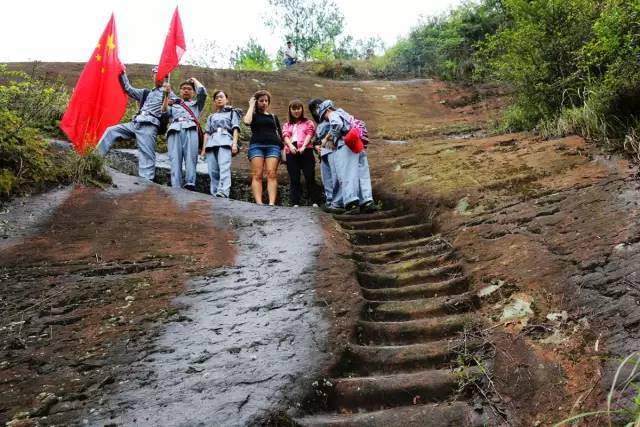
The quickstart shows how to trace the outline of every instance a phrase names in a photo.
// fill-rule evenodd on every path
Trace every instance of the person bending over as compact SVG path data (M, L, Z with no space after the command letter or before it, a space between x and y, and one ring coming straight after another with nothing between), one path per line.
M349 148L344 140L345 135L350 131L354 123L354 118L344 110L336 108L332 101L326 99L318 108L318 114L321 121L328 121L330 129L328 135L322 140L327 142L330 136L335 142L336 148L335 155L335 168L345 209L347 214L365 213L376 211L377 207L373 200L368 161L366 151L362 150L356 153Z

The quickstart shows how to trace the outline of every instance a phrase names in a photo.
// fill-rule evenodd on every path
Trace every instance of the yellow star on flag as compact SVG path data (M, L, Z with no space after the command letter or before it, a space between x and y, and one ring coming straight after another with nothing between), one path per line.
M112 50L116 48L116 46L114 42L114 36L115 35L111 34L107 37L107 46L106 44L107 49Z
M102 57L100 54L97 54L95 57L96 61L99 61L97 62L101 61Z

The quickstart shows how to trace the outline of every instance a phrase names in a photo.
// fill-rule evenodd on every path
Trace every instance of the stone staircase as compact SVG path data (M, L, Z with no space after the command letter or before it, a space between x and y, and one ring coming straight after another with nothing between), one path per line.
M334 217L352 242L358 277L365 303L361 317L357 322L356 342L351 343L345 351L342 376L330 380L327 390L330 412L317 414L294 420L301 426L470 426L489 425L481 411L476 411L461 388L460 376L450 368L464 347L466 352L481 347L483 343L463 339L461 332L474 321L474 311L481 299L474 293L453 248L444 240L433 234L432 226L417 215L400 209L392 209L371 214L351 216L338 215Z

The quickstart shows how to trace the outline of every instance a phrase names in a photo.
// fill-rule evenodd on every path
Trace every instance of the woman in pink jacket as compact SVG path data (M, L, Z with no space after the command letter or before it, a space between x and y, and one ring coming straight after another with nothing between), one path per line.
M313 121L304 117L304 108L303 103L299 100L294 100L290 102L288 110L288 121L283 126L282 133L284 140L284 149L286 154L287 168L290 179L290 194L291 204L295 207L299 206L302 192L300 178L303 173L308 195L308 197L315 206L317 206L317 195L315 177L315 159L311 140L315 132L315 125Z

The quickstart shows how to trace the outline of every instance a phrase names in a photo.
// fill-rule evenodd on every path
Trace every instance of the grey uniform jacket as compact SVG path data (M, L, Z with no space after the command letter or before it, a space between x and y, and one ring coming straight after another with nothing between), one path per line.
M168 109L167 113L169 117L170 123L168 128L168 132L175 131L179 131L183 129L195 128L197 125L185 108L180 104L176 103ZM189 107L194 114L196 118L198 118L205 105L207 94L205 87L198 87L195 100L187 101L180 101Z
M316 128L316 136L317 140L321 141L328 134L330 130L330 126L329 122L323 121L318 124ZM320 152L320 156L322 157L334 151L333 149L326 146L321 146Z
M162 88L153 88L149 93L139 113L133 118L132 122L142 124L146 123L160 126L160 120L162 113L161 109L163 100L163 93ZM120 77L123 88L129 97L141 102L145 89L139 89L132 87L125 72ZM169 97L173 99L176 98L174 93L170 93Z
M329 121L330 133L336 143L336 146L340 146L340 143L344 144L343 138L349 131L351 126L352 116L346 112L342 109L337 109Z
M207 119L204 132L209 135L206 145L206 148L218 146L231 146L233 141L233 130L236 129L240 130L240 118L238 113L231 108L225 107L223 111L210 114Z

